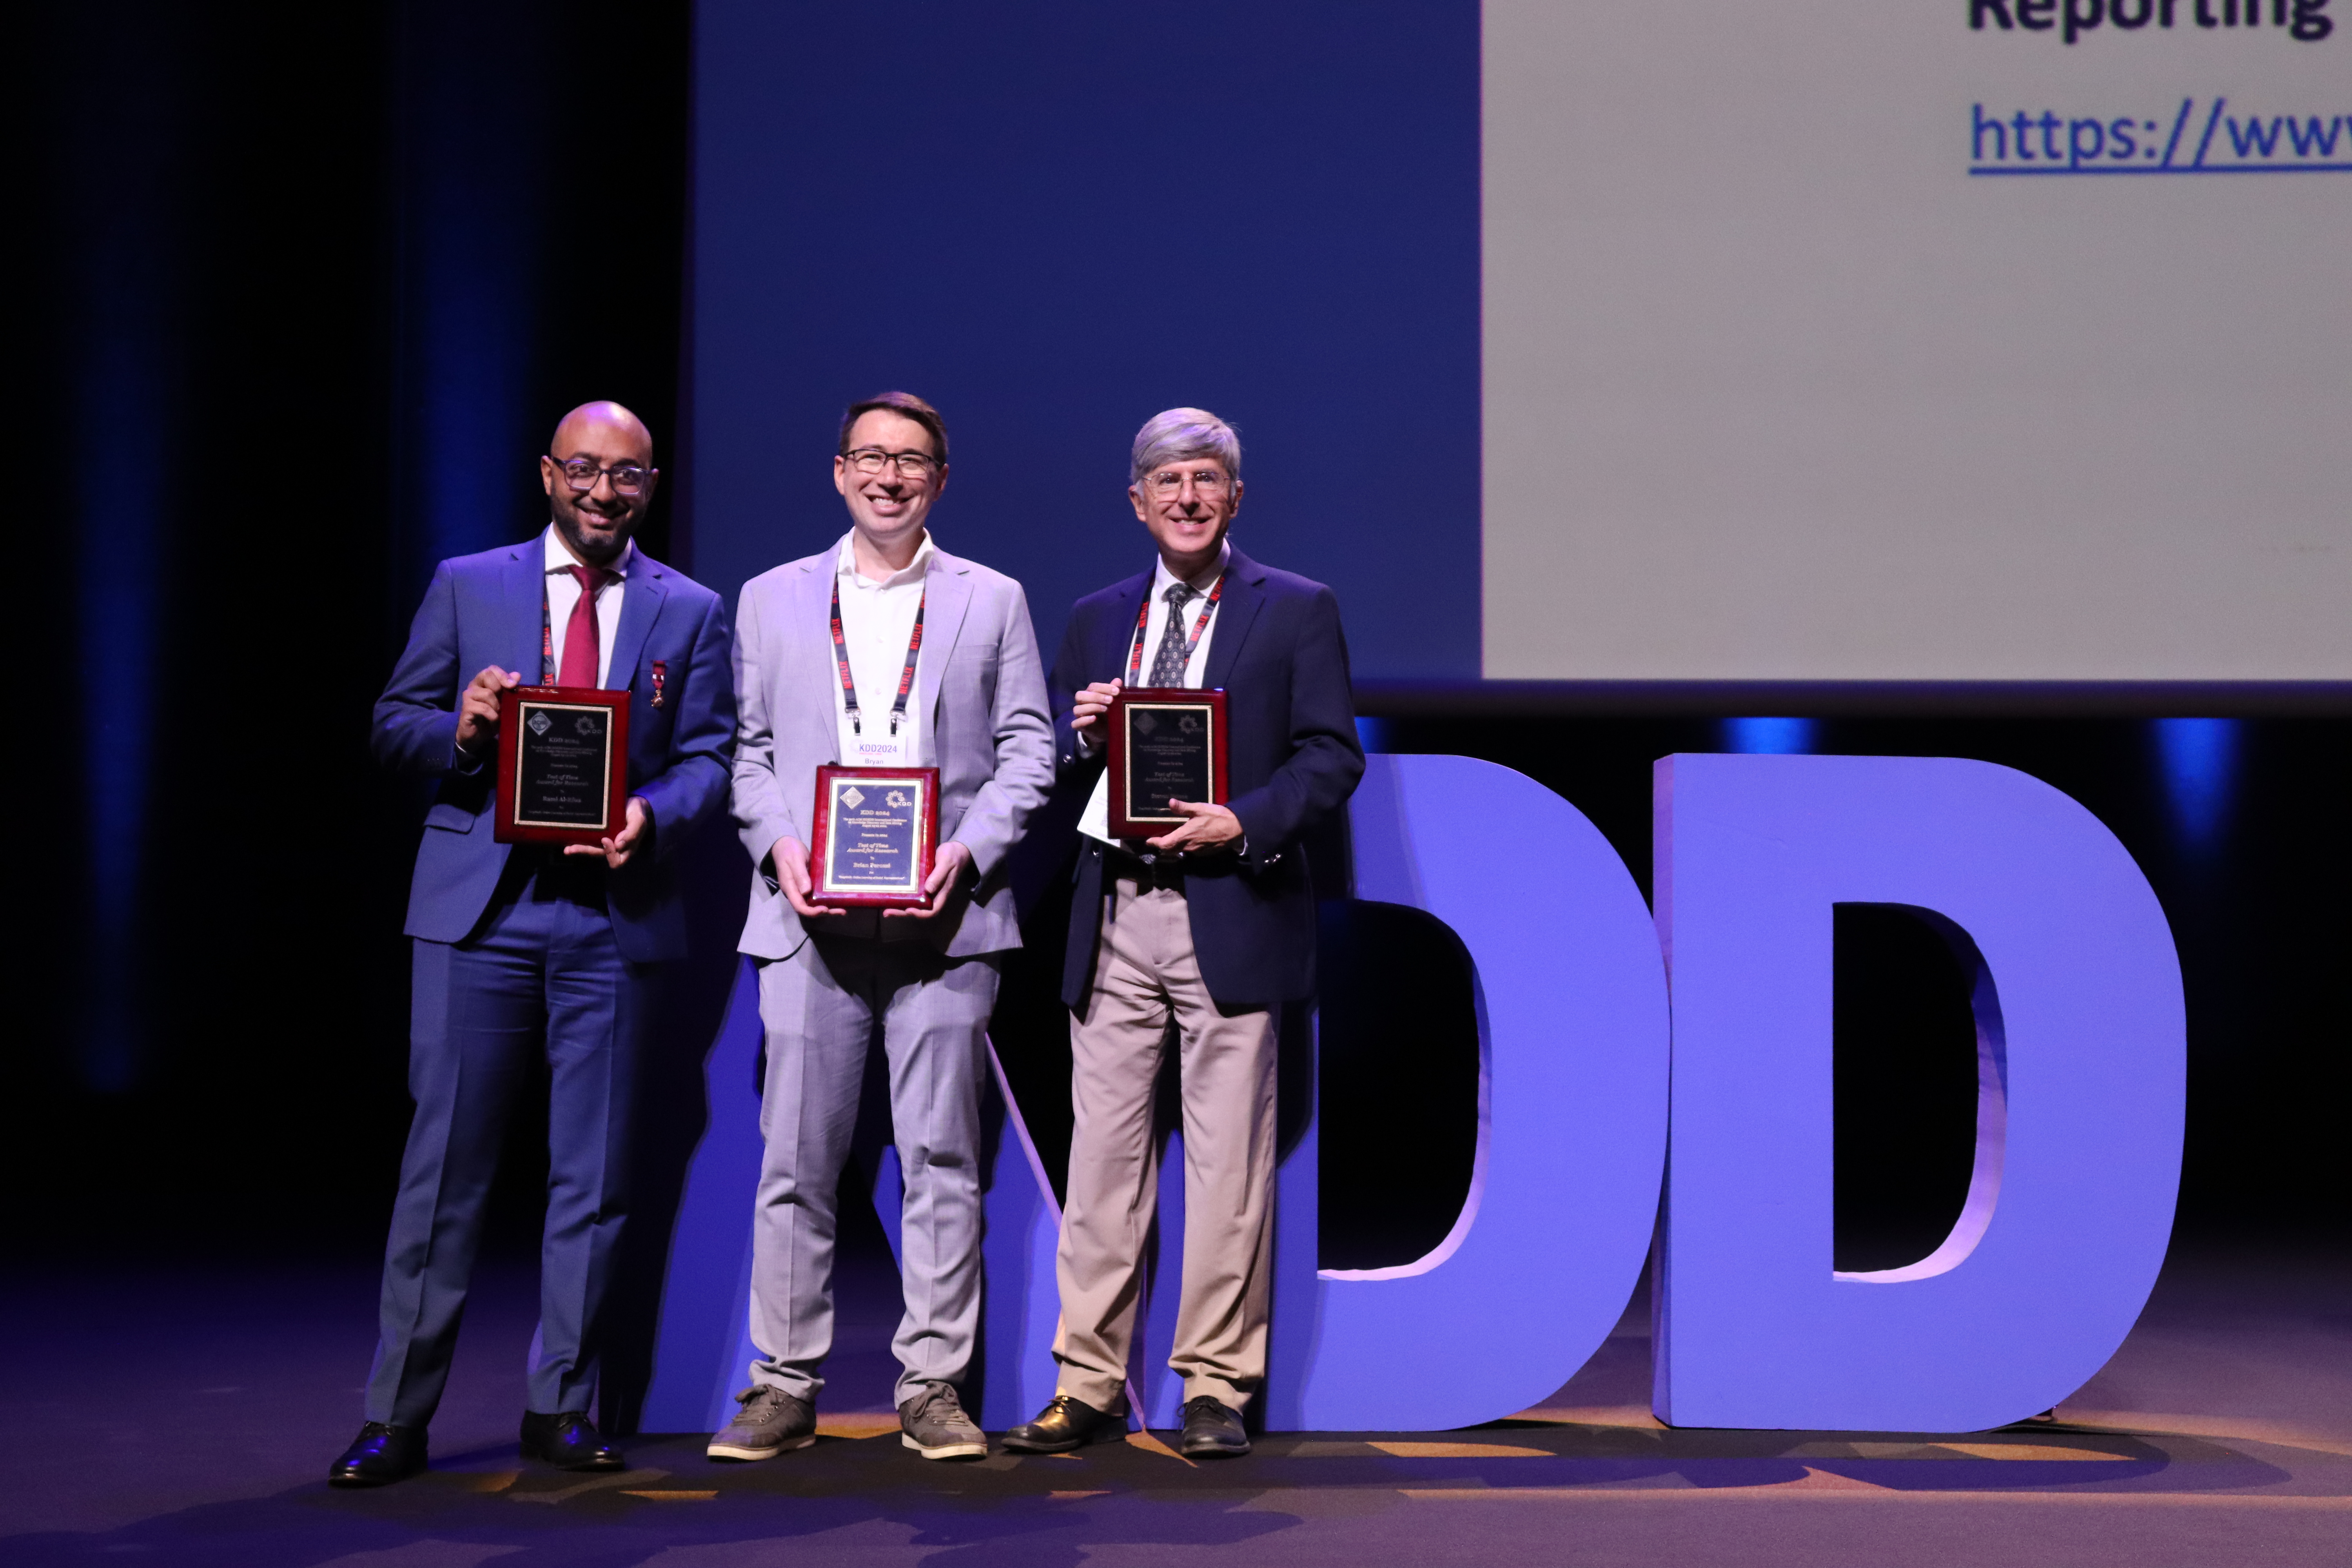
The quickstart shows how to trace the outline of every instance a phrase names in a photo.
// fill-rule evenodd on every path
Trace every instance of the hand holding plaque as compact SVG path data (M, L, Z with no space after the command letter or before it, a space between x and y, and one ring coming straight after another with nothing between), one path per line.
M811 903L844 907L920 908L929 900L925 889L933 868L939 825L939 769L931 768L856 767L828 763L818 767L809 873Z
M593 846L622 832L625 820L629 692L598 689L517 686L499 693L496 841Z
M1170 800L1223 805L1228 795L1224 689L1131 688L1123 689L1111 700L1108 713L1109 832L1121 839L1161 837L1188 819L1170 807Z

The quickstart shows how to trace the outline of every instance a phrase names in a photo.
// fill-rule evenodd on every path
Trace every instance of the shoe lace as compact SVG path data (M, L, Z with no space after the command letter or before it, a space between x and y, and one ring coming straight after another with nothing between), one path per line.
M790 1397L782 1390L765 1384L757 1384L734 1396L741 1408L739 1418L756 1422L765 1417L772 1408Z
M1181 1411L1182 1417L1187 1423L1197 1415L1213 1415L1222 1417L1232 1414L1229 1407L1221 1400L1213 1395L1200 1395L1186 1401Z
M940 1381L928 1384L926 1391L919 1399L911 1415L912 1419L961 1422L966 1419L954 1386Z

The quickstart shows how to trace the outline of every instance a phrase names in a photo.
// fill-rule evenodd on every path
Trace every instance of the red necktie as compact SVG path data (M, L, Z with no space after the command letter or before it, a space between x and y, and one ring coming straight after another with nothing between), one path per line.
M614 574L603 569L576 563L565 568L578 581L581 591L567 622L558 682L561 686L593 688L599 687L600 632L595 602L598 591Z

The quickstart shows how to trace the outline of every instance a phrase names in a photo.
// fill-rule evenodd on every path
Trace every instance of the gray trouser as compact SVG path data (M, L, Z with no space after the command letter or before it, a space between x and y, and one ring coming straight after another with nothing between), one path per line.
M904 1313L892 1347L902 1367L896 1397L901 1404L931 1381L961 1382L971 1361L981 1316L982 1174L979 1095L987 1024L999 985L997 955L948 960L927 943L828 937L808 941L793 956L760 964L759 986L766 1053L761 1122L765 1147L755 1212L750 1316L753 1383L814 1400L833 1340L832 1270L837 1230L836 1189L852 1145L868 1051L877 1040L886 1055L893 1130L904 1184L901 1237Z
M1100 1409L1116 1405L1126 1379L1157 1192L1152 1144L1153 1099L1171 1018L1178 1030L1186 1193L1181 1290L1171 1366L1183 1380L1186 1399L1208 1394L1238 1410L1263 1384L1266 1369L1276 1136L1276 1033L1269 1010L1219 1008L1201 979L1184 895L1165 889L1137 895L1134 880L1121 879L1107 896L1092 993L1072 1022L1074 1131L1056 1270L1063 1315L1055 1345L1058 1389Z

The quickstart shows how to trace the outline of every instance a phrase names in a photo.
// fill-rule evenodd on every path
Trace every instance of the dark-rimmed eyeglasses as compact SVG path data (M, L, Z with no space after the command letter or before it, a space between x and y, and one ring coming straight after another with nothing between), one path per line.
M871 476L880 474L886 466L893 466L900 478L911 480L927 479L939 466L937 460L927 453L912 451L889 451L877 447L861 447L844 454L845 460L858 474Z
M631 462L606 467L581 458L559 462L558 467L572 489L583 492L593 490L600 478L608 478L617 494L629 495L640 494L649 481L651 470Z

